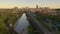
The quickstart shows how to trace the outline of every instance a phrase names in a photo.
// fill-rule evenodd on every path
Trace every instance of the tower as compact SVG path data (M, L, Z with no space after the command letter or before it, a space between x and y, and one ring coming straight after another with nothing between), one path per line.
M38 5L36 5L36 9L38 9Z

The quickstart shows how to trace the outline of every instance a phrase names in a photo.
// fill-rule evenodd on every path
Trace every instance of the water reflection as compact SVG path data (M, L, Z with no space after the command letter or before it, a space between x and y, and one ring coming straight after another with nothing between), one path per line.
M24 12L22 16L21 17L21 18L18 19L14 26L14 31L15 31L19 34L23 33L22 32L22 31L26 31L25 32L27 34L26 32L27 32L27 28L29 24L29 22L27 20L26 14Z

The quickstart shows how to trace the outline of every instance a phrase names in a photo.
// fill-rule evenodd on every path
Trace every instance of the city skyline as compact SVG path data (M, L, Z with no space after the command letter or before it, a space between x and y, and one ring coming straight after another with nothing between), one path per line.
M26 7L28 7L35 8L37 4L39 7L45 7L56 8L60 8L60 1L59 3L60 0L0 0L0 8L12 8L16 6L19 8Z

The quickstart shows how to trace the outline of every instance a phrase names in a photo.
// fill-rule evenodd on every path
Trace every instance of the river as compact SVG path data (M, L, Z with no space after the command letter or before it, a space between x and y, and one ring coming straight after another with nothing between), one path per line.
M25 13L23 13L23 15L18 19L14 25L14 31L15 31L19 34L28 34L27 28L29 25L29 21L28 23L27 17Z

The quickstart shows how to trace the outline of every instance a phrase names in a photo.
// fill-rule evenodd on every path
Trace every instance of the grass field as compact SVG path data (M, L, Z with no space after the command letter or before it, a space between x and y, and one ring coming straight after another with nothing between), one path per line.
M4 11L0 11L0 34L11 34L9 33L11 32L7 31L6 26L9 26L7 25L12 24L14 26L15 21L21 16L23 12L19 12L19 11L15 13L11 10L6 10Z

